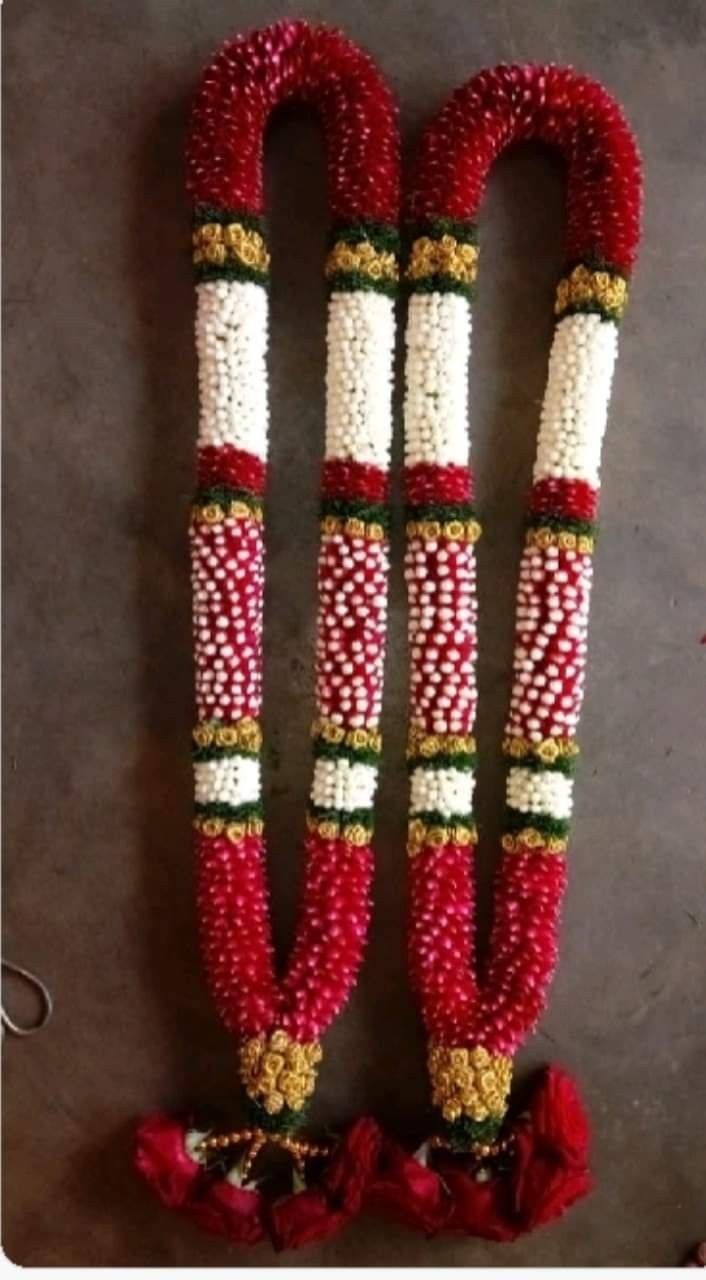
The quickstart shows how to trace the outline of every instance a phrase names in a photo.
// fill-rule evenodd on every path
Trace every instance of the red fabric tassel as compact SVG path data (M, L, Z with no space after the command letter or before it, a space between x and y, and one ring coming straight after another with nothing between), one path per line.
M370 1205L431 1235L443 1230L504 1242L512 1240L556 1218L591 1190L592 1180L587 1165L590 1127L574 1081L561 1068L551 1066L542 1074L531 1101L529 1114L518 1121L514 1132L515 1148L510 1170L481 1183L464 1165L463 1161L448 1154L439 1157L431 1170L391 1142L385 1144L378 1174L368 1196Z
M254 1244L269 1236L278 1252L329 1239L359 1214L377 1168L383 1135L373 1119L365 1116L354 1123L334 1150L332 1157L316 1183L301 1191L271 1202L263 1191L238 1186L221 1176L207 1171L186 1149L187 1128L183 1121L160 1112L145 1118L136 1130L135 1167L166 1207L176 1209L201 1228L240 1244Z

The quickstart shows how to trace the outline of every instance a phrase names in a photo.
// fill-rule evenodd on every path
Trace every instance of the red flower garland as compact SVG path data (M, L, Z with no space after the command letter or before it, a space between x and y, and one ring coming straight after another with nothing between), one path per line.
M297 1137L322 1052L317 1041L347 1000L360 964L370 913L372 811L379 753L387 578L387 509L399 174L396 104L373 62L338 31L286 20L226 44L205 72L194 104L187 148L187 186L194 205L200 403L198 486L191 527L198 724L194 730L199 923L207 978L221 1020L239 1039L239 1067L249 1106L250 1124L230 1134L199 1133L161 1115L146 1118L138 1132L136 1166L165 1204L178 1209L206 1229L249 1244L268 1233L279 1248L329 1236L358 1211L376 1156L380 1136L372 1120L359 1121L323 1164L327 1151ZM325 131L332 230L326 273L329 286L326 452L323 475L314 741L315 766L307 828L303 892L289 964L281 981L275 971L267 897L260 777L264 555L263 522L267 443L266 375L268 254L263 226L263 140L269 117L279 103L311 103L319 113ZM251 1165L269 1143L289 1153L302 1182L307 1162L319 1173L312 1185L274 1203L250 1182ZM223 1155L240 1146L240 1157L223 1177Z
M387 1142L373 1199L431 1233L444 1227L502 1240L549 1220L588 1190L587 1124L574 1088L565 1076L551 1071L535 1095L529 1119L503 1128L513 1055L535 1025L544 1007L557 956L557 928L564 889L576 727L581 706L600 455L619 321L637 248L641 204L640 165L635 142L619 108L602 87L564 67L525 66L483 71L456 92L424 133L410 202L411 246L406 274L411 294L407 332L406 473L411 672L409 965L430 1042L429 1063L434 1099L446 1126L431 1149L431 1168ZM508 757L507 826L495 889L493 930L482 978L474 961L474 884L472 865L477 836L471 810L474 767L476 620L474 544L480 530L471 503L473 483L467 464L466 370L470 336L470 303L478 265L476 219L490 165L505 146L532 137L560 147L568 168L567 265L557 292L557 326L542 417L518 592L514 681L504 749Z

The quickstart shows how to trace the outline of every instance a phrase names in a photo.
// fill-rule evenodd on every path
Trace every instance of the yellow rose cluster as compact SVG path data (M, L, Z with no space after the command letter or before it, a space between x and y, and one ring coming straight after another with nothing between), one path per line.
M286 1106L293 1110L301 1110L314 1090L316 1081L316 1068L322 1057L321 1045L317 1042L303 1043L294 1040L285 1030L276 1030L267 1037L263 1035L247 1040L240 1048L240 1075L248 1096L263 1107L268 1114L277 1116Z
M432 1087L432 1102L440 1109L445 1120L451 1122L467 1116L476 1121L502 1117L506 1110L512 1075L512 1059L501 1055L492 1055L482 1045L471 1048L452 1048L433 1044L429 1049L428 1064Z

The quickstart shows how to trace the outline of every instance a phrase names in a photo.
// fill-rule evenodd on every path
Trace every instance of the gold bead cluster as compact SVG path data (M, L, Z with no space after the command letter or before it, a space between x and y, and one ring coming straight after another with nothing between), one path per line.
M408 758L421 757L431 759L440 755L474 755L476 751L476 745L474 737L470 735L448 734L427 734L423 729L413 726L409 730L407 752Z
M398 277L398 268L395 254L389 251L379 250L369 241L363 241L355 245L339 240L331 250L326 260L325 273L327 278L339 273L352 273L364 275L375 281L396 281Z
M446 276L469 287L474 283L477 274L478 250L475 245L459 242L453 235L445 234L438 239L422 236L414 241L405 275L410 281L420 280L439 275Z
M580 749L575 740L568 738L547 738L535 743L523 737L506 737L503 742L503 753L511 758L521 760L530 757L535 757L544 764L550 765L563 758L572 759L580 755Z
M578 264L567 277L561 279L557 287L555 305L555 313L559 315L573 307L596 305L613 319L620 319L627 305L628 293L627 281L621 276L614 275L606 271L592 270L584 264Z
M589 534L576 533L569 530L557 530L546 527L528 529L526 533L526 546L546 549L551 546L556 546L563 550L573 550L586 554L591 554L594 549L594 537Z
M432 1101L441 1111L445 1120L452 1122L466 1116L476 1121L502 1117L506 1110L512 1075L512 1060L502 1055L494 1055L482 1046L471 1048L451 1048L439 1045L431 1045L428 1055L428 1066L432 1087Z
M267 272L270 262L270 257L261 234L255 230L251 230L236 222L224 225L212 222L200 225L193 231L193 261L195 265L223 266L229 264L241 265L263 273Z
M240 1076L247 1094L270 1115L278 1115L286 1107L300 1111L314 1090L316 1081L316 1068L322 1057L321 1045L317 1042L301 1043L292 1038L286 1031L279 1029L266 1036L262 1035L245 1041L241 1047L239 1055Z
M259 751L262 744L262 731L258 721L248 716L231 723L203 723L196 726L192 734L195 745L200 748L216 747L253 752Z
M408 538L420 538L426 541L445 538L453 541L474 544L479 538L482 531L480 523L474 519L468 520L452 520L443 522L434 520L414 520L406 523L406 533Z
M568 846L568 841L566 837L545 834L533 827L526 827L514 833L507 833L502 836L501 844L504 851L508 853L521 853L529 849L533 851L558 855L562 855L566 853Z
M477 831L474 825L459 824L449 825L429 825L422 819L414 819L408 823L408 832L407 849L409 856L415 856L421 852L424 847L440 848L448 844L455 844L461 846L469 846L477 842Z
M352 729L348 729L326 718L321 717L314 720L312 726L312 737L319 738L332 745L349 747L354 750L364 750L380 753L382 748L382 735L377 729L359 727Z

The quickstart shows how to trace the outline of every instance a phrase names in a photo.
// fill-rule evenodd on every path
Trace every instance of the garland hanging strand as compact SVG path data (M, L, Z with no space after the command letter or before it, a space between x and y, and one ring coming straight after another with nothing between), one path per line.
M556 959L559 909L566 881L566 852L583 685L601 451L620 323L639 236L641 181L637 146L619 108L600 85L563 67L503 66L478 75L456 92L424 134L411 197L405 420L409 631L411 674L409 757L411 780L409 839L411 902L409 949L411 974L427 1029L432 1096L444 1122L438 1145L470 1154L482 1179L507 1162L510 1138L501 1136L510 1087L513 1055L533 1028L544 1006ZM475 543L479 530L468 463L467 371L470 343L470 308L478 262L477 216L490 166L505 146L530 137L555 145L565 158L568 172L567 262L556 293L556 320L518 583L513 684L503 752L508 760L505 831L495 890L493 931L482 979L475 962L473 860L477 839L473 815L476 634ZM432 1218L472 1232L506 1238L558 1212L587 1189L585 1150L587 1131L572 1084L556 1074L545 1082L538 1111L554 1110L555 1138L563 1107L582 1130L566 1179L541 1205L542 1193L526 1176L518 1194L518 1155L511 1180L458 1183L456 1170L445 1170L445 1192L429 1183L435 1212L415 1201L413 1169L405 1209L428 1230ZM387 1199L400 1209L400 1197L388 1187ZM544 1132L535 1116L534 1137Z
M246 1152L230 1173L242 1183L260 1146L275 1141L290 1153L301 1173L304 1159L320 1159L323 1151L288 1136L301 1124L321 1056L320 1038L345 1002L357 975L368 926L372 862L372 815L377 776L388 578L387 510L399 174L396 110L391 94L371 60L336 30L287 21L226 44L206 71L194 105L187 150L187 186L194 206L193 256L197 281L196 337L201 405L198 446L198 483L191 528L197 718L194 736L199 923L208 983L223 1023L239 1040L239 1073L250 1104L251 1126L229 1135L186 1134L187 1146L203 1166L217 1153L241 1145ZM266 359L270 260L263 221L263 147L266 124L277 105L295 100L315 106L325 130L331 234L325 269L329 291L326 432L319 559L313 778L308 815L303 889L291 958L281 981L275 971L267 896L260 778L264 556L263 520L268 424ZM312 1229L300 1204L269 1216L276 1243L292 1243ZM344 1216L340 1185L334 1214L319 1187L315 1216L318 1235L329 1234ZM361 1186L366 1160L355 1160ZM348 1216L362 1187L345 1202ZM228 1234L244 1232L229 1219ZM347 1148L337 1159L352 1161Z

